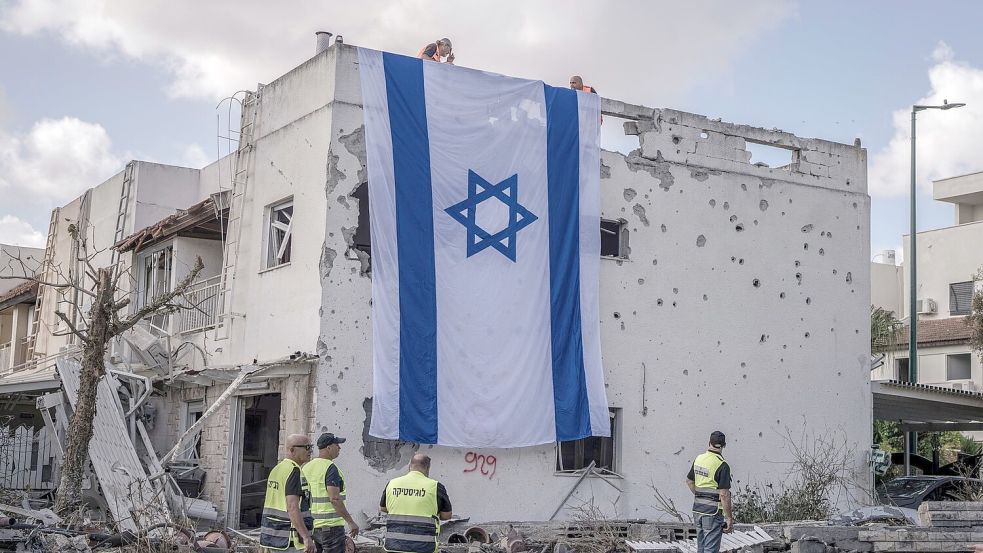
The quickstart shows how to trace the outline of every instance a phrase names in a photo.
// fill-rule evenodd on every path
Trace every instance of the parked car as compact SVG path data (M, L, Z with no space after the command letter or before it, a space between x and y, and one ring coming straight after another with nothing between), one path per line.
M975 499L983 493L983 480L954 476L904 476L895 478L881 484L877 489L878 495L882 503L916 510L923 501L955 501Z

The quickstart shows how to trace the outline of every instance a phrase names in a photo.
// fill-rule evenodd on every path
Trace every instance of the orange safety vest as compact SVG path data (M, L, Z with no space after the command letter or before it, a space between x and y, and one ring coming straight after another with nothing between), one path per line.
M439 45L435 42L436 49L433 55L429 58L433 60L433 61L440 62ZM420 49L417 55L417 58L422 58L426 49L428 45Z

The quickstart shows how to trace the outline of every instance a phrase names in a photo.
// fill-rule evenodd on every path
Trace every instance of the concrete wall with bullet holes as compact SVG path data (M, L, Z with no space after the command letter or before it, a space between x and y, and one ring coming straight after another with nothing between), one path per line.
M629 236L623 257L605 258L600 266L602 349L609 402L616 413L613 474L605 478L557 472L557 446L475 451L383 441L368 436L372 389L371 256L355 247L360 225L358 187L366 182L363 118L356 49L335 45L260 89L231 310L229 340L206 344L214 363L234 365L280 358L299 350L319 354L314 391L301 384L283 397L292 418L282 424L281 435L297 430L330 431L348 438L338 461L347 475L349 508L360 521L375 513L385 481L403 472L411 454L419 449L433 456L432 475L446 484L457 514L477 520L546 520L562 504L558 517L570 517L588 501L608 516L663 519L653 487L685 513L692 502L684 480L692 458L703 450L710 432L719 429L728 435L727 457L740 484L781 484L796 453L820 450L842 458L855 485L867 482L862 459L870 444L869 332L870 278L869 225L870 201L866 187L866 151L862 148L712 120L690 113L603 101L605 126L623 125L627 134L638 136L640 148L627 155L605 151L601 155L602 218L621 221ZM263 268L268 206L289 198L294 199L292 262L273 269ZM748 142L784 149L789 163L777 168L749 163ZM229 416L219 415L212 426L215 439L202 456L226 459ZM221 475L208 476L206 495L222 504ZM309 420L295 406L313 404Z
M702 116L665 109L652 109L605 100L605 125L620 125L639 138L640 148L628 155L602 151L602 218L624 220L629 233L627 259L605 258L601 268L602 347L609 401L617 411L615 475L606 480L591 477L581 484L558 516L571 516L572 509L591 500L606 513L623 517L660 518L652 485L687 512L691 499L683 481L693 456L701 452L711 430L720 429L730 437L726 454L740 483L780 483L796 449L841 447L856 483L866 482L862 462L870 441L871 405L869 386L869 199L866 186L866 152L863 148L712 120ZM371 258L352 247L360 213L353 191L366 180L364 134L356 50L336 46L265 88L263 94L275 97L278 114L260 119L278 121L282 141L296 145L308 178L323 184L325 215L324 245L320 253L320 335L314 432L331 431L349 437L340 459L350 482L349 501L355 512L374 513L385 481L402 472L416 445L379 441L367 435L372 391L370 298ZM480 451L422 446L434 459L433 476L446 483L457 513L477 519L547 519L578 479L556 472L556 446ZM748 142L787 150L789 164L776 168L749 164ZM311 128L304 120L330 111L330 143L327 150L302 147L304 135L329 132L326 127ZM331 94L312 88L322 79L310 73L323 65L332 71Z

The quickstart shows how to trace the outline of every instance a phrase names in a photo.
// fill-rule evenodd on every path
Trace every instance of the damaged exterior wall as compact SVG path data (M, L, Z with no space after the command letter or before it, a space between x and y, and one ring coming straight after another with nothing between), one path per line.
M68 229L70 224L87 228L85 249L79 248L79 255L88 257L94 267L110 267L113 252L110 248L115 242L116 227L126 169L88 190L81 196L59 209L53 244L55 250L49 254L53 265L67 277L72 270L73 240ZM125 206L126 216L122 224L124 237L161 219L193 204L217 190L218 181L199 181L199 170L132 160L133 168L132 182ZM71 299L48 287L44 286L40 318L43 324L39 325L35 349L36 357L55 354L71 342L71 337L63 334L68 328L55 314L56 309L71 313L67 306L59 302ZM87 312L90 298L81 295L79 301ZM125 290L131 286L129 279L121 279L121 288ZM119 258L129 268L130 255L124 255ZM81 274L78 268L74 274Z
M604 259L601 268L602 343L609 400L616 414L614 478L588 477L565 505L573 508L589 500L612 516L657 518L650 482L687 511L690 498L683 479L693 456L700 452L710 431L719 428L729 435L728 457L740 482L776 482L783 479L775 463L789 460L786 434L840 432L860 462L870 442L869 339L869 198L866 194L866 153L860 148L716 122L691 114L605 102L605 125L632 118L627 130L640 136L641 149L628 156L602 151L602 217L627 221L631 249L626 259ZM350 511L372 515L386 480L401 473L417 445L376 440L367 435L372 389L370 257L353 247L359 236L359 200L352 194L366 180L361 94L355 48L335 45L257 91L256 122L252 130L240 234L223 327L182 337L206 351L208 367L237 367L281 358L294 352L317 352L319 360L314 378L303 367L240 394L211 418L202 435L202 467L207 471L204 494L222 513L239 486L232 468L240 454L234 437L243 420L235 415L249 394L281 393L280 457L286 433L331 431L348 438L339 461L348 478ZM422 446L434 459L433 475L446 484L457 512L473 519L547 519L577 481L576 475L556 473L555 445L480 451ZM159 453L169 449L181 429L186 403L203 397L206 408L224 391L227 381L188 378L187 388L169 387L154 399L158 421L151 434ZM266 268L269 206L293 198L291 262ZM155 187L162 194L178 180L196 193L173 199L174 208L186 208L217 189L217 167L226 178L232 171L227 158L200 171L196 180L180 172ZM105 183L89 211L106 219L97 226L99 248L111 241L122 175ZM750 166L744 140L774 143L796 152L788 169ZM157 213L127 225L127 234L166 215ZM185 347L183 362L198 368L201 356ZM57 258L66 260L70 249L58 243ZM45 350L55 352L61 344L50 342Z
M627 156L602 151L602 217L628 220L631 250L627 260L606 259L601 266L602 345L609 399L617 414L614 481L622 492L596 478L588 478L566 504L572 508L589 499L611 515L658 518L650 484L654 484L685 512L691 500L683 478L693 457L702 451L710 430L721 429L729 435L727 454L741 483L783 481L782 462L790 460L787 435L836 433L847 443L859 469L870 441L871 407L869 384L869 198L866 192L866 152L861 148L713 121L698 115L605 102L606 124L619 124L612 114L634 120L626 130L640 137L641 149ZM352 47L334 47L280 80L293 88L293 122L278 131L282 153L305 168L294 180L318 179L325 195L303 206L314 215L326 207L324 249L304 262L319 259L322 285L316 427L349 437L339 461L348 474L350 509L372 514L386 480L402 472L413 445L366 443L366 400L372 393L370 281L348 238L357 225L358 201L350 195L364 180L364 145L352 135L362 127L357 57ZM422 446L434 459L433 476L446 483L457 513L477 519L547 519L577 480L555 472L555 445L519 449L478 451ZM748 164L747 140L789 148L790 166L775 169ZM333 89L330 105L302 117L299 98L322 97ZM494 471L474 460L495 456Z

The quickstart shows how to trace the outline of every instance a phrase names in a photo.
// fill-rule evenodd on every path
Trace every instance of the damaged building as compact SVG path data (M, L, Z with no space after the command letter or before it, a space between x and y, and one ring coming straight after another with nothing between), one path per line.
M185 495L209 501L217 519L235 528L257 527L266 475L281 456L287 434L329 431L348 438L339 460L348 478L348 505L357 518L375 515L384 482L403 471L411 453L423 449L434 459L432 474L448 487L456 512L476 520L568 518L587 501L614 517L659 519L665 515L653 499L654 488L686 512L690 498L683 476L715 428L728 433L727 456L740 483L779 483L785 476L779 467L791 458L790 441L834 433L847 446L859 482L864 482L871 429L869 334L869 201L864 148L708 119L704 116L603 100L604 125L621 125L640 145L629 154L601 151L601 335L612 437L506 450L467 450L382 440L369 435L372 394L371 250L362 105L356 48L337 44L243 98L238 151L200 170L137 162L53 214L45 260L72 278L86 278L69 270L80 251L91 253L95 266L122 263L131 273L129 293L135 306L180 282L200 256L205 266L186 299L195 308L152 318L116 343L110 357L117 372L135 374L150 386L127 388L132 402L121 414L141 457L167 466ZM0 394L30 402L58 392L58 361L73 345L55 317L60 292L42 285L35 303L40 323L30 339L29 359L0 379ZM789 162L773 168L752 159L748 144L779 149ZM58 440L48 433L33 446L50 452L46 475L57 474L57 448L38 444ZM83 239L72 238L67 226L91 229Z

